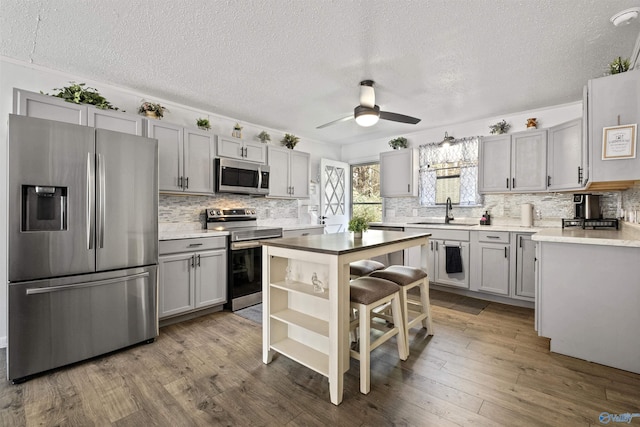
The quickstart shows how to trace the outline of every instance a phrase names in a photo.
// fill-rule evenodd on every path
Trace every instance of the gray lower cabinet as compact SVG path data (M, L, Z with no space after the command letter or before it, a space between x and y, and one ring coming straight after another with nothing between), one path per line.
M405 231L424 232L428 232L432 234L429 240L429 248L427 261L429 280L430 282L454 287L468 289L470 284L470 255L469 232L460 230L449 230L417 228L405 227ZM462 271L454 273L447 273L447 262L446 249L448 246L459 248L462 261ZM405 264L413 267L420 268L420 247L412 247L407 250L405 260Z
M27 91L15 88L14 93L14 113L27 116L81 125L87 125L92 127L120 132L140 136L144 136L143 117L114 110L107 110L99 109L87 104L77 104L68 102L61 98Z
M531 238L531 234L511 233L515 239L512 243L516 245L515 254L516 252L515 269L515 284L512 296L513 298L524 299L533 301L535 297L536 252L536 243Z
M159 155L159 188L160 192L214 195L213 170L214 148L214 140L215 136L208 131L198 129L184 128L180 126L150 119L147 122L147 137L158 139Z
M473 249L473 264L474 272L471 290L509 296L510 290L510 239L509 232L498 232L480 231L472 233L471 242Z
M227 261L226 237L214 237L210 238L184 239L160 242L158 304L159 318L161 319L205 308L224 304L227 299L226 267Z

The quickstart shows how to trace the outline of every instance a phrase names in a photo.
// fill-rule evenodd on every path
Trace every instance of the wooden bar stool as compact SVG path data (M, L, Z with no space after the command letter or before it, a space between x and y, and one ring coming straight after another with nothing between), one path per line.
M409 344L408 333L409 329L420 323L426 328L428 335L433 335L432 319L430 310L428 278L426 273L421 269L406 266L392 265L383 270L376 271L371 273L370 277L374 278L382 278L397 284L400 288L400 298L402 309L406 348L406 354L409 355ZM420 300L408 299L408 291L415 287L419 287L420 293Z
M370 274L375 271L384 269L385 265L379 262L372 260L361 260L350 263L350 278L353 279L364 276L368 276Z
M361 277L350 282L350 308L357 310L357 316L350 323L350 332L359 326L360 336L358 350L350 350L350 356L360 361L360 392L367 395L370 390L370 353L377 347L397 334L397 343L400 360L406 360L407 354L406 334L403 328L402 315L400 300L400 287L394 283L384 279L368 277ZM394 323L392 327L372 321L372 311L377 307L390 304ZM371 329L376 329L384 333L371 343Z

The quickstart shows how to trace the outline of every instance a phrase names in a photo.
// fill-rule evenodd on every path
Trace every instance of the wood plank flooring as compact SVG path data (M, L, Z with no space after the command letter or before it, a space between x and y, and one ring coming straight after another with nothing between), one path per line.
M393 339L375 351L372 358L371 394L359 394L358 362L353 360L346 376L344 400L338 407L330 404L327 379L282 356L265 366L261 360L261 325L228 312L215 313L196 319L162 328L156 343L135 347L43 375L19 385L11 385L5 378L6 352L0 351L0 426L195 426L226 425L249 426L375 426L398 425L433 426L502 425L597 426L601 412L615 414L640 413L640 375L550 353L548 340L537 336L533 328L533 310L490 303L478 314L465 312L459 296L432 290L432 298L443 304L432 305L436 336L426 337L422 330L411 330L411 355L407 361L400 363ZM640 416L630 424L640 425Z

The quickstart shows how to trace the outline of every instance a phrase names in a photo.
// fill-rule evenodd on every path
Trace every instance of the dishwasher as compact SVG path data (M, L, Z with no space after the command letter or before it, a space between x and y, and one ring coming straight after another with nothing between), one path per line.
M371 259L383 263L386 267L392 265L404 265L404 261L405 257L404 251L398 251L375 257ZM404 232L404 226L394 226L374 225L370 225L368 229L372 230L395 231Z

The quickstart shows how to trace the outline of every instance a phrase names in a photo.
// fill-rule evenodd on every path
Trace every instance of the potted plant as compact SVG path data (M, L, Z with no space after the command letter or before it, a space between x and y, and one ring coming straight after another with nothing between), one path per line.
M493 125L489 126L491 135L492 134L502 134L507 133L510 127L510 124L506 123L506 122L503 118L503 120Z
M362 232L368 230L370 220L368 216L362 215L354 215L349 221L348 226L348 230L354 232L354 238L362 238Z
M118 110L118 108L110 104L95 88L85 87L85 83L76 84L75 82L70 82L72 85L61 88L54 88L53 90L61 91L53 96L61 98L68 102L79 104L88 104L93 105L97 108L102 109L107 109Z
M408 144L407 138L403 137L398 137L389 141L389 145L394 149L407 148Z
M144 101L140 106L137 113L146 115L148 117L157 118L159 119L163 117L164 111L169 111L165 107L158 103L155 103Z
M232 136L238 138L242 138L242 133L241 135L242 127L239 123L235 122L237 123L235 124L232 132Z
M208 119L204 118L198 118L196 122L198 127L199 128L205 130L210 130L211 128L210 122Z
M257 136L259 140L263 143L268 143L271 139L270 134L263 130Z
M291 134L286 133L284 137L283 137L281 141L282 145L286 146L287 148L292 149L296 146L299 141L299 137L296 136Z
M615 59L609 64L609 74L616 74L628 71L630 66L630 60L628 59L624 59L624 60L620 57L619 57Z

